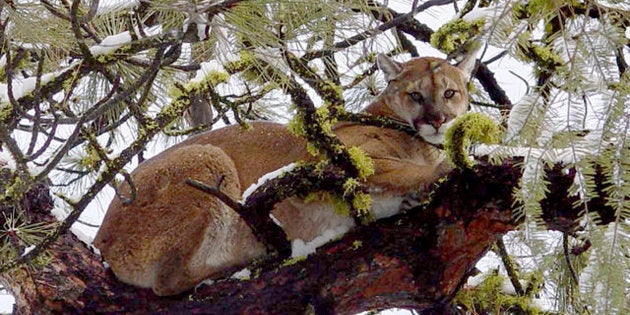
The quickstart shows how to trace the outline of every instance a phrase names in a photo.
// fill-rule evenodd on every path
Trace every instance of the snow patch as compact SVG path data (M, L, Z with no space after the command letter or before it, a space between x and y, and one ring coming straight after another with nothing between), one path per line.
M251 277L251 270L247 269L249 268L245 268L241 270L232 274L231 278L241 280L249 280Z
M296 163L291 163L276 170L268 173L259 178L256 183L249 186L244 192L241 199L242 202L246 201L249 196L257 189L267 181L278 177L286 172L293 170L297 165Z
M26 247L24 250L24 251L21 256L25 256L26 255L30 252L37 246L34 245L33 245Z
M269 216L276 225L282 228L283 227L281 223L274 215L270 213Z
M20 79L14 78L12 82L12 90L14 99L18 100L32 92L36 86L37 77L28 77L30 78ZM0 103L9 102L8 88L8 84L0 84ZM46 84L55 78L58 75L55 73L46 73L41 76L40 86Z
M294 239L292 242L292 252L291 257L293 258L307 256L313 253L315 253L317 248L329 242L342 236L349 231L350 228L355 225L352 223L348 225L340 225L333 229L329 229L324 231L322 235L316 237L309 242L305 242L300 239Z
M131 35L129 31L125 31L118 34L108 36L103 39L100 44L90 47L90 52L93 56L106 55L133 41ZM159 25L144 29L144 33L148 36L153 36L159 34L161 31L161 26ZM135 32L138 33L138 31Z
M100 4L97 10L97 16L123 10L130 10L140 5L140 1L136 0L129 0L125 1L106 1Z
M3 151L1 145L0 148L0 168L8 168L14 170L16 169L16 165L15 161L10 153L5 148Z
M105 55L110 53L116 50L126 44L131 42L132 38L129 32L130 31L126 31L118 34L105 37L99 45L94 46L90 48L90 53L94 56Z
M467 13L461 18L465 21L469 23L482 18L491 21L496 19L500 16L501 12L499 10L504 9L497 7L485 7L481 8L477 7Z
M13 311L13 307L15 302L15 298L11 295L10 294L0 293L0 314L11 314Z
M195 77L190 80L190 82L196 83L200 83L201 82L212 72L226 72L222 65L218 62L216 60L212 60L207 62L203 62L200 64L200 68L196 73Z
M94 239L94 235L88 234L85 230L80 228L75 225L73 225L70 229L73 234L82 242L84 243L92 249L96 254L100 255L100 251L92 244Z
M384 197L380 197L371 195L372 201L372 205L371 210L376 220L380 219L390 217L397 214L401 211L401 205L404 198L402 196Z

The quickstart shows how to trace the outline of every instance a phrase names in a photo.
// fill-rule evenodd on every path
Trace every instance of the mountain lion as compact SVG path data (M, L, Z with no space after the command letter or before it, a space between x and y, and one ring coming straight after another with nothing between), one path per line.
M265 254L265 249L237 213L214 197L187 185L184 181L189 178L213 184L223 175L221 191L238 201L243 191L264 175L296 161L308 159L305 140L292 135L283 125L266 122L254 122L248 131L235 125L197 135L140 164L131 176L138 195L126 206L119 197L114 197L94 242L120 281L153 290L158 295L174 295L190 289L198 283L223 271L246 263ZM372 211L377 219L398 213L404 194L424 189L448 169L442 152L427 142L439 143L452 119L465 112L468 106L467 85L475 59L471 54L454 67L442 59L425 57L399 63L384 55L378 55L377 63L389 85L363 112L384 116L416 129L420 138L398 130L346 123L338 125L333 131L345 145L359 147L373 159L376 173L366 180L373 202ZM353 220L334 213L330 204L323 201L304 202L297 198L289 198L275 206L272 214L292 241L308 242L330 229L340 235L354 225ZM126 184L119 189L123 196L131 196L131 188Z

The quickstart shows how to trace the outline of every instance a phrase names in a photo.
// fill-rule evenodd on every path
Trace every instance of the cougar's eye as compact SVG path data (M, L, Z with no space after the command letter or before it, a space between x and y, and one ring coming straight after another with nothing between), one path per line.
M453 97L455 95L455 91L451 89L446 89L448 90L444 91L444 94L443 94L445 98L449 99Z
M423 99L422 95L418 92L412 92L410 93L409 94L410 98L415 102L420 103L424 100Z

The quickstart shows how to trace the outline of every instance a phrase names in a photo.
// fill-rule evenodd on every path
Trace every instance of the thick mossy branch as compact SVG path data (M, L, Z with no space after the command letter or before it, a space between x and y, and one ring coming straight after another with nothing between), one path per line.
M32 307L66 313L114 312L119 313L176 313L180 312L219 313L277 313L302 311L310 308L322 313L354 313L384 306L409 308L440 313L461 288L478 259L487 251L497 237L519 225L511 215L512 191L522 175L522 159L506 159L502 165L492 165L482 158L470 171L455 170L438 186L431 201L427 206L353 230L341 240L327 244L307 259L287 265L282 258L272 257L270 261L251 265L252 276L247 280L226 279L198 288L193 294L160 299L146 289L141 289L122 284L102 266L100 259L69 233L65 233L51 248L47 267L3 274L8 287L23 292L19 296L18 307ZM306 166L295 174L278 177L250 196L247 203L268 210L276 201L274 187L285 187L287 194L310 188L314 182L320 190L339 190L346 185L345 176L334 169L325 168L319 177L313 166ZM575 173L558 166L547 170L552 189L542 204L545 220L551 226L558 227L558 222L574 222L582 209L571 207L578 197L567 195ZM614 216L614 209L605 205L606 195L601 195L599 200L591 199L589 209L597 210L606 225ZM76 288L73 294L56 295L46 289L66 287L70 281ZM475 297L463 297L457 300L466 306L478 303ZM31 201L36 202L42 195L38 191ZM603 185L604 176L595 178L598 183ZM268 217L268 211L252 214Z
M339 114L344 112L343 101L340 88L330 82L325 82L305 66L299 59L287 52L285 56L290 67L299 74L315 89L324 97L328 96L330 103L319 108L316 108L304 89L295 82L286 88L298 111L291 125L294 132L298 135L306 138L311 152L321 152L330 163L344 171L347 179L355 178L364 180L374 172L372 159L357 148L347 148L336 136L333 132L334 125L337 123ZM371 203L369 195L357 192L342 197L349 202L353 219L358 223L372 221L368 210Z
M347 180L346 172L331 165L323 166L316 164L304 164L284 174L268 181L251 194L243 204L243 211L239 213L252 229L259 240L270 245L283 257L288 257L292 251L284 231L271 219L270 214L276 204L285 199L292 197L304 198L307 194L318 191L337 193L344 190ZM353 196L361 191L356 187Z
M363 125L368 125L381 127L393 129L404 132L410 135L417 136L418 132L407 124L402 124L398 121L393 120L383 116L377 116L361 113L355 113L344 111L338 115L339 121L350 122L354 122Z

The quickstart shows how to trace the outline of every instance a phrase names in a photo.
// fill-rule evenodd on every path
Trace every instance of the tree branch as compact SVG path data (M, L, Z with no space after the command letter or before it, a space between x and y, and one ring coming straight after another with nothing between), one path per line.
M436 313L446 312L453 297L460 289L477 262L500 236L518 226L512 215L512 191L522 175L522 159L510 159L499 165L492 165L483 159L471 170L451 172L446 180L436 188L429 204L400 215L355 228L340 240L326 245L304 260L288 261L272 256L264 265L256 264L249 267L256 275L247 280L228 279L200 287L192 295L158 298L148 290L135 288L117 282L112 274L102 266L98 257L67 232L53 244L48 252L50 259L46 269L23 266L2 275L5 286L16 295L18 311L45 310L64 312L134 312L269 313L303 312L309 308L317 313L352 313L377 308L398 307ZM541 204L549 228L558 228L557 221L572 221L579 217L580 208L571 208L576 196L568 196L567 186L575 174L558 165L547 170L551 188L547 197ZM601 202L607 197L601 194L599 202L596 197L589 202L589 209L597 209L603 219L615 211ZM250 197L268 206L275 201L269 199L269 190ZM55 295L41 288L65 288L64 294ZM557 205L564 205L560 212Z

